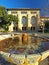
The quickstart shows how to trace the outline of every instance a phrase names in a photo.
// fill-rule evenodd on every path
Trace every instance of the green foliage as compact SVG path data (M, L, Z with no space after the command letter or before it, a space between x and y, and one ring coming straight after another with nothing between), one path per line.
M8 15L4 15L3 19L6 23L7 22L9 21L9 16Z
M2 15L2 16L6 14L7 14L6 9L5 7L1 6L0 7L0 11Z
M2 17L2 11L0 11L0 17Z
M16 23L17 25L18 22L18 17L13 15L9 15L9 21L17 22Z
M48 29L49 29L49 21L46 21L45 24L45 28Z
M6 8L2 6L0 6L0 27L6 26L6 23L8 19Z
M9 15L9 21L13 21L13 15Z
M14 16L13 17L14 20L12 21L16 22L17 25L18 23L18 17Z
M13 15L8 15L5 7L1 6L0 7L0 27L5 28L3 29L8 30L8 28L11 23L12 22L16 22L14 23L18 24L18 17Z
M8 15L4 15L3 19L2 20L2 27L6 30L8 30L9 24L10 26L9 16Z

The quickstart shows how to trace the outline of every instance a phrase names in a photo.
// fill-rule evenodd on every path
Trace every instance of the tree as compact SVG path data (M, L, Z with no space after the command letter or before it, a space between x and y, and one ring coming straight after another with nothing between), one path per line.
M18 24L18 17L14 15L9 15L9 19L10 23L13 22L15 29L16 31L16 27Z
M2 11L0 11L0 19L2 16Z
M2 6L0 6L0 13L2 16L6 14L7 14L6 8Z
M8 30L9 24L10 26L9 16L7 14L3 16L2 19L2 27L7 30Z
M5 7L1 6L0 7L0 27L4 28L2 27L5 26L5 20L7 20L7 12ZM5 18L5 16L6 16L6 17Z
M18 23L18 17L17 16L13 16L13 20L17 25Z
M18 17L14 15L9 15L9 21L10 21L13 22L11 21L18 23Z
M18 24L18 17L13 15L8 15L7 12L6 8L2 6L0 6L0 27L4 28L4 29L8 28L12 21L13 22L16 24Z
M49 29L49 21L46 21L45 23L45 27L48 31Z

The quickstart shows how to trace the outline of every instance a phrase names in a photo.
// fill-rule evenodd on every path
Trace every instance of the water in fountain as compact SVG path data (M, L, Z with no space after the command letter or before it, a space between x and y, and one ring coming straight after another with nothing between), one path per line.
M15 54L33 54L33 53L38 53L44 51L46 47L44 44L45 43L43 39L36 35L33 34L26 34L25 32L24 34L19 34L19 36L18 35L14 37L13 39L12 38L10 38L7 40L4 41L3 44L0 45L0 46L2 46L2 49L4 49L5 52L15 53ZM21 38L21 39L20 39ZM1 48L1 47L0 48Z

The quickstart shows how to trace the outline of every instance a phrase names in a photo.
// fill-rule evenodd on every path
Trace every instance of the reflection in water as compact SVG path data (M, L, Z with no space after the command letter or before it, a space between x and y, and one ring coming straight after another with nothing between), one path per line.
M17 36L13 38L9 38L5 43L4 41L3 47L4 51L16 54L29 54L38 53L43 51L47 49L44 48L46 48L45 46L45 42L43 42L44 40L43 39L38 37L39 36L35 36L31 34L23 34L21 35L20 33L19 37L17 34Z
M22 34L22 42L21 43L25 45L27 45L28 41L28 36L25 32L25 34Z

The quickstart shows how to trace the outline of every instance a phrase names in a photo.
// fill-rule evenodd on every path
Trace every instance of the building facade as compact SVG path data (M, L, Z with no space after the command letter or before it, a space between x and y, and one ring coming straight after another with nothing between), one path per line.
M47 18L43 17L40 17L40 9L34 9L26 8L18 9L14 9L10 8L12 9L7 9L8 15L12 14L13 15L18 16L18 24L17 25L12 22L10 26L9 27L9 31L15 31L19 30L24 31L37 31L41 28L39 27L45 23L41 23L45 20L49 20L49 16L48 18L46 17ZM16 30L15 28L16 25Z

